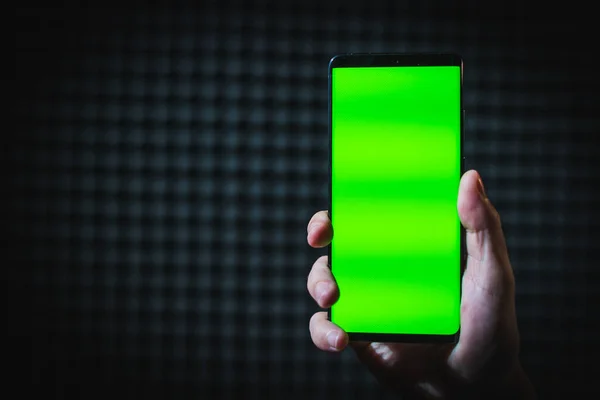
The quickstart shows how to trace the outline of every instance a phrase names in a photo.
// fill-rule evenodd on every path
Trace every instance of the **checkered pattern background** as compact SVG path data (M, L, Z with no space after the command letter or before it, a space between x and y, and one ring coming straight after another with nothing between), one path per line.
M522 340L522 361L541 394L576 393L586 390L596 350L600 277L594 256L599 225L595 193L598 171L593 135L600 132L597 114L599 82L586 53L593 30L583 9L577 14L546 8L547 17L533 6L477 7L462 10L451 7L378 3L355 8L321 1L289 7L285 1L247 4L207 2L205 6L183 10L115 7L93 8L23 8L17 10L16 95L13 113L18 120L6 160L10 160L8 246L11 264L31 272L13 283L31 289L24 302L32 305L23 327L9 327L9 332L32 339L32 382L50 398L109 396L136 398L391 398L348 351L339 356L322 353L311 345L307 320L317 309L305 290L306 277L312 263L322 252L307 247L304 228L312 213L327 206L328 133L327 64L332 55L347 52L454 51L465 59L466 154L469 166L480 170L488 192L502 215L517 281L517 303Z

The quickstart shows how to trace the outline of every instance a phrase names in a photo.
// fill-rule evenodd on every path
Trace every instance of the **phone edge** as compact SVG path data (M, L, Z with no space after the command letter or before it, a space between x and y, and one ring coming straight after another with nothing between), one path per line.
M391 57L396 56L400 57L411 56L417 57L422 56L448 56L455 57L460 71L459 103L460 113L459 182L465 172L466 160L464 153L465 119L466 115L463 92L464 86L463 78L464 70L464 60L458 53L346 53L333 56L328 63L328 143L329 147L328 156L329 160L328 165L329 172L328 193L328 211L329 217L333 225L332 194L332 78L332 70L337 62L343 58L350 56L387 56ZM459 323L457 332L449 335L423 334L397 334L379 333L347 332L350 341L367 341L413 343L457 343L460 336L461 324L459 310ZM459 220L460 254L459 301L462 301L462 279L466 266L466 232ZM331 243L327 247L328 267L332 272ZM333 322L331 305L327 310L327 319Z

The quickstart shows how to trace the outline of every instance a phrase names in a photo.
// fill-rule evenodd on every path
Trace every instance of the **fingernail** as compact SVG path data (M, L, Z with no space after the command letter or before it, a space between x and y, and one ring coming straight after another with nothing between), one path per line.
M484 186L481 178L479 178L477 188L479 193L485 198L487 197L486 195Z
M326 282L318 282L315 288L315 292L317 299L318 303L321 304L322 302L322 298L326 295L329 290L330 283Z
M332 330L327 335L327 340L331 350L337 350L337 344L340 334L338 331Z

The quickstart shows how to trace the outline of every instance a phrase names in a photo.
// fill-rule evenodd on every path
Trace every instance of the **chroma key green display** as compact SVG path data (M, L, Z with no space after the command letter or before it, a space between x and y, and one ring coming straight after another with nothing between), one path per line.
M458 187L462 170L461 158L462 120L462 60L456 55L386 55L339 55L330 62L331 152L330 213L334 230L330 253L331 268L340 289L340 299L330 310L330 319L350 334L351 340L431 341L454 341L459 330L462 233L457 211Z

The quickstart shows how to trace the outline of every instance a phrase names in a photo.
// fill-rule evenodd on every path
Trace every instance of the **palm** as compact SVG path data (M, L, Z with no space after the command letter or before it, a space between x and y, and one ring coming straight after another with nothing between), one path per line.
M469 257L467 268L463 278L461 311L461 338L457 345L385 343L356 343L352 345L360 360L366 364L379 381L390 387L406 392L420 386L422 390L429 391L444 390L444 385L450 380L472 380L484 378L503 367L507 367L516 358L518 349L518 334L514 320L514 306L512 290L512 275L506 265L495 268L481 265L481 261ZM483 281L478 277L482 267L487 271L499 271ZM496 263L502 261L494 259L486 261Z

